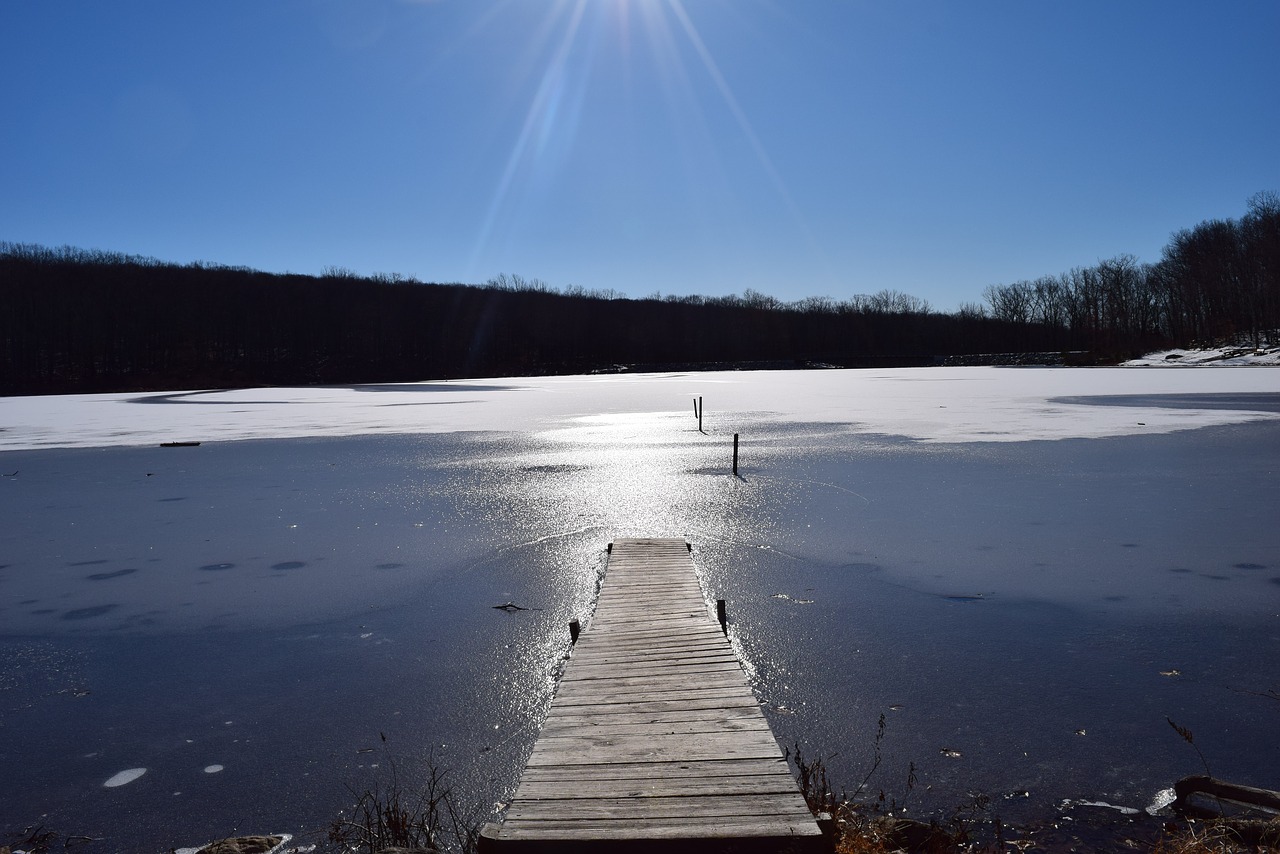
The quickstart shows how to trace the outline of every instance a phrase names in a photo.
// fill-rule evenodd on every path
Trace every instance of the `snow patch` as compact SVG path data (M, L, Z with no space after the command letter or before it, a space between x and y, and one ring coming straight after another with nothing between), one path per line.
M103 783L103 787L113 788L123 786L136 780L145 774L147 770L146 768L131 768L117 773Z
M1122 363L1127 367L1182 367L1205 366L1280 366L1280 346L1266 345L1256 348L1250 346L1228 345L1212 348L1162 350Z
M1173 804L1176 800L1176 791L1172 788L1166 788L1157 792L1154 796L1152 802L1146 809L1147 814L1155 815Z

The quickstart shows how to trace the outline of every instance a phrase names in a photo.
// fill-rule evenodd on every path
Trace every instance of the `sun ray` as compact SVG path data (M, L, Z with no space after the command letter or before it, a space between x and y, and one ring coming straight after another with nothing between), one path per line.
M543 72L541 80L527 110L523 124L509 155L480 229L469 264L471 271L475 270L488 245L496 220L509 198L513 183L522 164L529 157L535 158L544 153L552 134L556 129L556 120L568 83L568 61L581 26L588 0L574 0L568 24L552 57ZM564 4L559 4L552 14L557 17Z
M796 223L814 249L818 251L818 244L776 167L714 58L688 14L681 0L667 0L669 6L724 102L751 148L761 167Z
M816 256L826 259L766 146L682 0L612 0L555 0L533 35L522 76L538 80L500 170L472 247L467 271L474 276L490 257L500 256L505 231L522 227L521 211L555 188L578 137L589 87L597 80L623 79L622 89L609 97L644 97L643 86L660 85L671 113L667 122L695 186L701 186L709 170L718 170L724 160L724 140L710 120L715 100L721 102L758 167L798 232ZM637 57L632 51L643 42L648 48L648 57ZM722 219L707 213L709 226Z

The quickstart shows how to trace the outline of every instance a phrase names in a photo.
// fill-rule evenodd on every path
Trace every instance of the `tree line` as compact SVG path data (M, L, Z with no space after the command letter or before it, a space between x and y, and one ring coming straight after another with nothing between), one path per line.
M316 276L267 273L247 268L197 262L184 265L105 251L0 242L0 395L303 384L328 384L588 372L622 366L659 368L725 366L904 366L937 364L947 357L997 353L1092 351L1077 360L1107 360L1152 348L1280 327L1277 275L1280 270L1280 200L1273 192L1253 196L1241 220L1215 220L1175 233L1159 264L1145 265L1126 255L1056 276L986 288L986 305L968 303L953 313L938 313L924 300L892 289L840 300L815 296L789 303L750 289L740 296L661 295L632 300L612 291L553 288L540 280L503 274L480 286L426 283L396 274L361 275L333 266Z
M180 265L115 252L0 243L0 395L256 385L325 384L581 372L627 366L686 366L751 362L776 366L819 362L840 365L932 364L942 355L1019 349L1028 341L1024 326L991 317L964 317L933 312L923 300L892 291L840 301L817 297L786 304L757 292L721 297L654 295L640 300L580 289L559 292L536 279L502 275L483 285L431 284L392 274L365 276L332 267L319 276L267 273L246 268L200 263Z
M1247 212L1239 219L1212 219L1174 233L1157 263L1144 264L1127 254L1053 276L987 287L984 294L991 316L1013 323L1039 325L1046 341L1070 339L1077 345L1108 353L1123 354L1173 344L1183 345L1244 337L1259 347L1266 332L1280 328L1280 194L1262 191L1249 199Z

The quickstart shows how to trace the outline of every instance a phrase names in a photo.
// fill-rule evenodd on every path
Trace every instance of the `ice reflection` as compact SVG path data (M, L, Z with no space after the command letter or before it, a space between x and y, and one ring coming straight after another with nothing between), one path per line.
M471 483L467 500L485 505L524 534L543 536L592 531L610 538L622 536L672 536L741 539L751 508L760 505L763 483L754 477L733 477L730 473L731 446L723 436L698 433L685 413L656 412L595 415L572 419L567 425L534 434L517 447L486 448L481 477Z

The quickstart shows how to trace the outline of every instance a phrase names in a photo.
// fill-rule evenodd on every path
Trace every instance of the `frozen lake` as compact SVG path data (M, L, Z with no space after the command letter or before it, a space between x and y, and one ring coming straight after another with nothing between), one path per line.
M322 831L390 751L409 767L430 754L481 818L510 795L551 697L571 618L588 615L606 544L619 535L683 536L692 542L708 599L728 599L732 633L779 740L825 756L837 782L854 788L870 767L878 717L885 713L884 761L870 787L902 800L909 762L918 768L912 810L945 810L983 791L1009 819L1042 814L1068 798L1144 807L1177 777L1204 770L1165 718L1191 729L1217 776L1274 788L1280 701L1260 695L1280 685L1280 370L1265 368L1159 370L972 368L538 378L398 386L0 399L0 832L37 824L157 851L237 832ZM732 433L742 433L741 477L729 475ZM705 398L705 434L697 431L690 400ZM199 439L200 447L158 448L158 443Z

